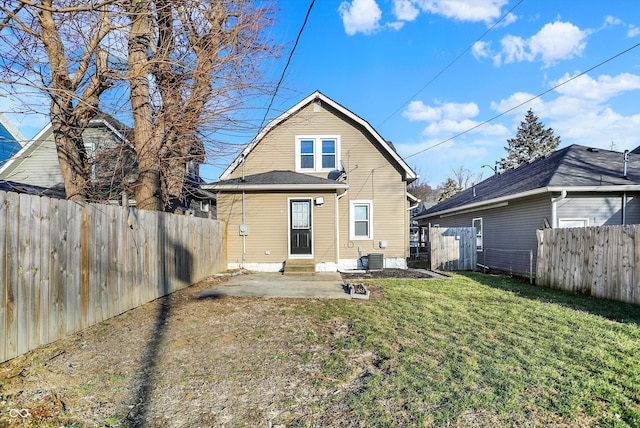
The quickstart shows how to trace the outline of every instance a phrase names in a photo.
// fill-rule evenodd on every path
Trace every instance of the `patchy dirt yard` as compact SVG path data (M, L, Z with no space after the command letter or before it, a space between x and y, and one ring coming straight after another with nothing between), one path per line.
M321 366L333 340L348 333L349 327L345 320L335 319L317 325L302 309L311 301L290 299L234 298L202 299L197 296L215 283L206 281L94 326L74 335L0 365L0 426L51 427L173 427L362 426L336 398L339 393L357 389L363 373L376 373L372 355L354 350L349 362L351 377L346 381L339 381L323 376ZM372 300L382 297L380 291L372 287Z

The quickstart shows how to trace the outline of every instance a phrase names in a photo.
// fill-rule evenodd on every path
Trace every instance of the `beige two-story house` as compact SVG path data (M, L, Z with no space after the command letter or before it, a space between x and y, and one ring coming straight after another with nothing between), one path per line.
M416 201L407 191L407 184L415 180L417 175L398 154L390 143L386 141L366 121L321 93L315 92L269 123L222 174L219 181L202 187L218 193L218 218L228 223L227 257L230 268L244 268L256 271L286 271L287 264L306 262L317 272L355 269L365 267L369 260L381 260L386 268L406 268L406 260L409 254L409 210Z

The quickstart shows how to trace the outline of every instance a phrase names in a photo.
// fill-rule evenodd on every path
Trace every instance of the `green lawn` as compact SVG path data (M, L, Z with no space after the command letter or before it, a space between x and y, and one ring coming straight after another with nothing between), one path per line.
M337 301L309 304L304 311L325 325L337 317L348 320L349 333L329 342L332 352L322 357L324 382L354 382L359 386L335 395L368 426L420 426L439 425L462 426L640 426L640 308L536 287L505 277L469 273L442 280L376 280L368 282L379 291L375 300L365 302ZM370 368L364 369L352 356L371 354Z

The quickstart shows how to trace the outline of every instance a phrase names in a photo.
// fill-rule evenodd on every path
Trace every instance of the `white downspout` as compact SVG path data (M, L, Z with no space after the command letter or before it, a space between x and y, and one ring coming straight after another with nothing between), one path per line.
M623 192L622 203L622 225L626 225L626 215L627 197L627 191Z
M246 260L246 234L242 234L242 265L244 269L244 263ZM245 191L243 187L242 196L242 224L244 225L246 224L245 207ZM244 184L245 178L245 157L243 154L242 161L242 181Z
M552 203L551 207L552 213L551 212L552 220L552 228L554 229L558 227L557 210L557 203L566 198L567 194L567 190L563 190L560 195L559 197L550 199Z
M339 272L340 254L340 235L339 230L340 226L339 215L339 200L342 195L338 195L336 191L335 200L335 237L336 259L336 268Z

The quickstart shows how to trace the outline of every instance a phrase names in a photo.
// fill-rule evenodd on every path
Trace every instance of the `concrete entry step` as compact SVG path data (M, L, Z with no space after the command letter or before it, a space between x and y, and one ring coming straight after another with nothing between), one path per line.
M286 275L315 275L315 259L288 259L285 264L284 273Z

